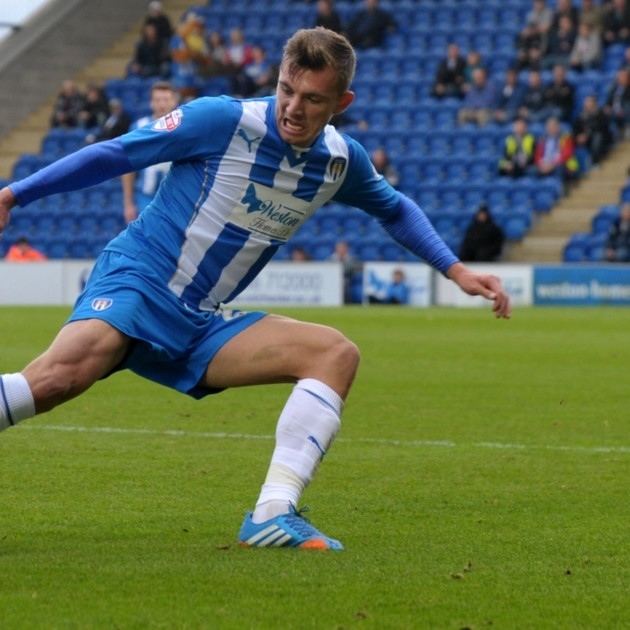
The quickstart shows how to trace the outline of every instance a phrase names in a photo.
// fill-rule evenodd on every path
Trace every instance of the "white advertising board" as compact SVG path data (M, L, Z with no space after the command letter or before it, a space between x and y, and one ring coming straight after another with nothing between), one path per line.
M528 265L480 264L469 264L468 267L480 273L491 274L499 277L509 295L514 306L528 306L533 304L533 268ZM440 274L436 274L436 305L443 306L470 307L480 307L487 306L488 301L481 297L472 297L465 294L451 281Z
M368 304L371 298L378 301L387 302L389 297L404 294L409 295L406 304L402 301L396 302L411 306L428 307L431 303L432 293L431 286L432 271L429 266L419 263L377 262L369 262L364 264L363 283L363 302ZM391 289L393 277L395 271L402 271L402 282L407 286L407 291L397 292Z
M335 262L273 262L266 266L250 285L234 300L229 304L252 306L278 305L287 306L340 306L343 301L343 275L342 264Z

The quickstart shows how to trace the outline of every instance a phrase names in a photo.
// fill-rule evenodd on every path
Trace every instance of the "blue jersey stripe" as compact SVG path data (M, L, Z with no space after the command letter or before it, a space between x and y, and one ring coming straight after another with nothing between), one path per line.
M320 138L318 146L313 148L311 152L313 154L307 162L303 170L303 175L299 181L296 189L293 194L298 198L302 199L308 202L312 201L315 196L324 182L327 167L331 156L329 151L325 144Z
M197 304L207 297L208 293L217 283L222 271L242 249L250 236L249 232L232 224L227 223L214 242L207 251L191 283L187 286L182 295L184 301L191 304Z

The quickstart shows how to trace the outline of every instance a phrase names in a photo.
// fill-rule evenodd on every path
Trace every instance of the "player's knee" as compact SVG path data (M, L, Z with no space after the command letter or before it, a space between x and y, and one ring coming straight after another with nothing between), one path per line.
M343 335L337 332L334 339L328 349L327 353L327 357L330 364L336 371L346 374L352 379L358 367L360 359L360 354L357 346Z

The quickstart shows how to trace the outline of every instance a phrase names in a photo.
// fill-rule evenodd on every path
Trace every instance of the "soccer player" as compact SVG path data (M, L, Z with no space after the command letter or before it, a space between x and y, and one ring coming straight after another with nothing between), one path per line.
M359 362L358 348L335 329L260 312L229 311L221 308L249 284L282 245L319 206L331 199L361 207L377 218L393 238L430 263L470 295L482 295L493 302L495 316L506 319L510 314L510 302L497 277L473 273L453 255L415 203L392 188L373 168L363 147L326 123L350 105L355 95L349 90L355 67L355 53L346 38L324 28L297 31L285 45L276 96L244 101L226 97L201 98L171 112L154 123L113 140L85 148L0 191L0 229L6 225L10 210L46 195L90 185L159 162L173 163L154 200L137 219L105 247L67 323L46 351L19 373L5 374L0 379L0 425L3 429L73 398L115 370L126 369L197 398L231 387L282 382L296 382L279 419L272 459L254 511L246 516L238 537L245 546L290 546L308 549L342 549L340 542L321 533L297 512L298 500L340 427L340 415Z
M152 200L162 180L168 172L171 166L168 161L156 164L150 164L137 173L133 172L123 174L121 178L124 208L124 218L127 223L135 220L140 212L145 209ZM174 110L178 103L178 96L175 90L168 82L160 81L153 84L151 88L150 107L152 115L140 118L129 129L133 130L148 125Z

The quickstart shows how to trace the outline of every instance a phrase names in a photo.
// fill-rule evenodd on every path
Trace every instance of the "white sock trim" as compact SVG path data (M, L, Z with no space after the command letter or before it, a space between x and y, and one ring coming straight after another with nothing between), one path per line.
M344 404L342 398L330 387L321 381L310 378L300 379L296 384L295 388L304 390L310 393L320 399L333 409L335 413L340 417Z
M5 374L0 377L0 400L4 413L0 417L5 425L3 428L14 425L23 420L31 417L35 415L35 405L31 390L24 376L20 373Z

